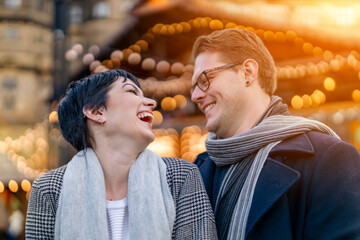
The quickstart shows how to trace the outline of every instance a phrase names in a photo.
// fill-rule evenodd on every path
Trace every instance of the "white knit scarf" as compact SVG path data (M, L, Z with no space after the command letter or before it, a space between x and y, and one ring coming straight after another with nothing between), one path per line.
M109 239L106 206L106 197L104 175L99 161L94 151L90 147L84 151L80 151L68 164L65 172L56 215L55 228L55 239L100 239ZM138 157L130 168L128 185L128 195L129 227L130 239L135 239L140 240L152 238L153 239L162 239L166 240L171 239L175 218L175 208L173 199L168 186L166 174L166 165L160 156L148 150L144 150Z
M279 115L275 115L266 118L257 125L248 131L239 135L230 138L220 139L213 133L209 133L206 143L207 150L211 158L217 166L231 166L225 176L221 186L217 201L222 197L231 177L233 170L238 162L251 154L256 154L249 171L232 215L229 231L227 235L227 239L237 239L241 240L245 239L245 231L249 213L255 188L259 175L272 148L283 140L309 131L317 131L338 137L331 129L324 124L317 121L307 119L300 117Z

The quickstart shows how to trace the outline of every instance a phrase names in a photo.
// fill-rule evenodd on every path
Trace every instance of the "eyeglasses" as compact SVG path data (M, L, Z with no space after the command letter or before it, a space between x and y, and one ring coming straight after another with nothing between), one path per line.
M242 64L243 63L231 63L233 64L228 64L221 66L205 70L198 76L196 83L192 87L191 92L192 94L194 90L197 85L201 91L205 92L210 86L210 82L209 78L207 74L211 72L222 70L223 70L234 67L234 66Z

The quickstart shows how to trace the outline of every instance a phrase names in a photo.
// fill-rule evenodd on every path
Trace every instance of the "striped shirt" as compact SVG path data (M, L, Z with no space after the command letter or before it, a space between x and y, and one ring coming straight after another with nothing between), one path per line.
M107 201L107 216L109 228L109 239L112 240L129 240L129 226L128 211L128 207L127 198L125 198L121 200L111 201Z

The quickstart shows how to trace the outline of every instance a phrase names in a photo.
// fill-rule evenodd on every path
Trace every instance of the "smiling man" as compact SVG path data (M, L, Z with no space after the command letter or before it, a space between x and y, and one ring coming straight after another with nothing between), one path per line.
M360 154L353 146L340 140L332 130L322 123L290 115L286 104L282 103L282 99L274 94L276 87L276 70L273 58L260 39L251 31L236 29L224 29L198 38L194 44L193 53L195 64L191 93L192 100L205 114L207 121L206 128L210 132L206 142L207 152L200 154L195 162L199 168L214 209L219 239L360 239Z

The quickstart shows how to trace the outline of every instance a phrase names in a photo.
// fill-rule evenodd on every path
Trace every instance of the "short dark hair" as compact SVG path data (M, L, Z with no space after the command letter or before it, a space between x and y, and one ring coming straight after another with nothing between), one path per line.
M194 44L192 54L195 59L201 52L218 52L223 61L230 63L242 63L247 59L253 59L259 64L259 86L270 96L274 93L277 87L276 68L273 58L261 39L252 32L244 29L229 28L229 29L218 30L207 35L203 35L197 38Z
M132 81L141 89L140 85L136 77L126 71L118 69L108 71L94 74L76 81L70 83L66 91L65 95L61 100L58 109L59 126L62 134L69 143L79 151L91 146L89 140L90 136L86 122L86 118L83 113L84 107L88 109L98 110L103 106L106 110L107 94L111 88L113 83L119 79L119 77L124 77L124 81L129 78Z

